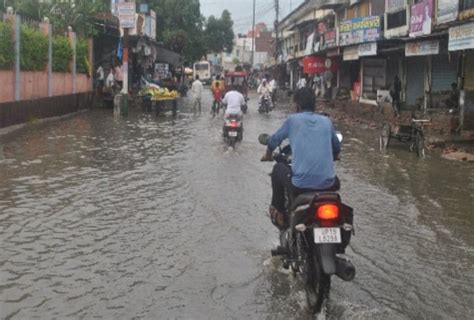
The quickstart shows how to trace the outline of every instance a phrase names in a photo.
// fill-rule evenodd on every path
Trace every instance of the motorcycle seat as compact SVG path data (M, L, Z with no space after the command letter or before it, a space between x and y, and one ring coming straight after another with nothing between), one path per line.
M316 196L316 201L326 201L340 203L340 199L339 194L333 191L311 191L298 195L294 200L292 204L292 211L293 211L300 206L307 205L309 205L315 198Z
M312 202L315 197L318 193L317 191L312 191L314 192L309 192L298 195L294 201L293 201L291 210L293 211L300 206L310 204L308 203Z

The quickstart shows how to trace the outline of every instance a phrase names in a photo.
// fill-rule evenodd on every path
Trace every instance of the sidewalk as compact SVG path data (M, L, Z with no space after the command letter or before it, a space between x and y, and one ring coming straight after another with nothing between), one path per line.
M427 149L438 151L445 159L464 161L474 161L474 132L464 131L460 135L456 133L458 127L459 119L458 115L449 113L448 110L431 110L424 116L417 114L419 118L431 119L431 125L426 128L426 139ZM364 104L348 100L335 99L331 100L318 99L316 105L316 111L328 113L334 121L341 122L353 127L374 130L378 136L384 123L396 123L409 124L411 120L412 111L402 111L400 118L395 118L391 105L387 104L380 108L376 106ZM278 96L278 104L290 104L292 97L287 95L286 91L281 90Z
M441 152L443 157L451 160L474 161L474 132L463 132L459 135L457 131L459 123L459 116L446 110L429 110L424 116L417 111L416 116L421 119L427 119L431 120L431 124L425 128L427 149L432 150L437 150ZM390 104L385 104L381 107L369 105L347 100L336 100L324 101L319 100L317 104L317 110L323 112L330 114L332 119L336 121L342 122L354 127L359 127L363 129L381 130L384 123L397 124L410 124L412 115L412 111L402 111L400 118L395 118L392 108Z

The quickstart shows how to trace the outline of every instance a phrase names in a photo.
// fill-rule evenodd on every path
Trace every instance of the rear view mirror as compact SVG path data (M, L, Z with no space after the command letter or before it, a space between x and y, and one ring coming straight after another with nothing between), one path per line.
M263 145L268 145L268 143L270 139L270 135L266 134L260 134L258 138L259 143Z
M341 144L342 140L343 142L343 136L341 132L337 131L336 134L337 138Z

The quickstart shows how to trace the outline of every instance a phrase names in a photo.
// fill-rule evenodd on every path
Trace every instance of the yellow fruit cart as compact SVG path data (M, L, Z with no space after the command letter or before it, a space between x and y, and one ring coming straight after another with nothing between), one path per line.
M157 116L169 105L171 105L171 109L174 117L177 115L177 99L179 95L177 91L171 90L171 91L166 88L147 87L138 94L142 96L144 101L148 101L150 102L149 106L153 109L153 107L156 111Z
M173 116L177 116L177 97L173 98L169 97L156 97L158 98L153 98L151 99L152 103L152 106L154 106L156 111L156 114L159 115L162 111L166 109L167 105L171 105L172 112Z

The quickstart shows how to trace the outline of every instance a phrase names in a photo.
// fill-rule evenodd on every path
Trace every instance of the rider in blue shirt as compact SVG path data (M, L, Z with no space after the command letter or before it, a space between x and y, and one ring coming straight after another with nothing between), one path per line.
M289 116L282 126L269 140L267 152L261 161L269 161L272 157L273 150L279 146L285 139L289 139L292 151L292 167L282 163L275 164L272 174L272 188L273 192L270 213L273 221L278 217L282 220L286 210L284 194L286 188L295 196L302 193L317 190L339 190L339 182L334 171L333 162L340 152L340 144L331 121L329 118L314 112L315 100L314 93L308 88L301 88L295 93L294 100L297 106L297 113Z

